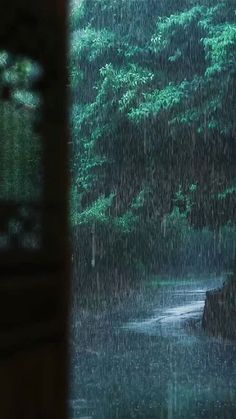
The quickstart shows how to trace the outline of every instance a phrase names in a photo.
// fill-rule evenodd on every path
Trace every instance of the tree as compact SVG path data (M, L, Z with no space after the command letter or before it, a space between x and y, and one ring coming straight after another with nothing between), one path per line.
M123 266L152 264L157 239L162 235L163 221L168 214L182 214L197 227L209 226L215 228L228 223L234 224L235 186L235 153L236 125L235 121L236 19L234 2L229 0L176 1L172 2L149 0L83 0L72 8L71 24L72 42L70 67L71 71L73 151L72 163L73 183L73 219L79 230L94 231L95 226L99 225L98 240L105 256L106 263L97 249L97 257L101 265L116 268ZM89 245L86 256L87 266L91 258L91 250ZM181 186L183 199L176 200L176 195ZM191 209L187 206L189 200L191 196Z

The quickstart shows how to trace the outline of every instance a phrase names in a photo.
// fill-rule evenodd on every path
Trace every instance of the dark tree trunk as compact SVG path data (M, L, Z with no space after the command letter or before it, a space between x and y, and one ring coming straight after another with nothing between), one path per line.
M207 292L202 322L203 329L209 334L217 337L221 337L227 339L236 339L236 273L229 278L229 279L221 288Z

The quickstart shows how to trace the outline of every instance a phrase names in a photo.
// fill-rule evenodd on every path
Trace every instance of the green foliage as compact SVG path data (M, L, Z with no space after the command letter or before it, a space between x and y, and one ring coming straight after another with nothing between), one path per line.
M115 218L114 221L115 226L122 232L125 233L129 233L133 231L137 225L138 217L133 214L131 210L129 210L121 216Z
M1 121L0 119L1 146L0 157L1 161L0 176L1 181L0 186L0 199L8 200L25 201L38 200L41 189L39 183L40 161L40 153L41 149L39 140L37 136L33 135L31 115L28 115L27 110L24 114L21 109L16 109L14 103L0 103Z
M38 78L40 74L40 68L32 61L26 58L19 58L15 59L12 55L4 51L0 52L0 53L0 70L1 74L0 81L0 88L1 90L4 86L7 87L11 90L11 101L17 105L21 105L30 107L35 108L40 105L40 101L38 95L37 95L31 91L32 84L34 80Z
M151 41L151 47L156 56L162 56L166 61L166 83L158 90L144 96L144 101L137 109L133 109L131 116L142 121L150 116L156 118L161 111L169 112L174 110L174 118L169 120L169 123L188 125L195 123L198 127L198 132L203 132L206 128L214 133L229 134L233 128L230 116L223 111L229 86L233 87L236 66L235 57L236 40L235 35L235 23L221 22L219 25L219 15L229 6L220 1L216 7L196 6L177 14L158 19L156 32ZM178 61L178 71L172 67ZM207 123L204 118L204 114L207 114ZM218 117L221 111L221 118Z
M153 50L158 54L164 52L165 54L168 50L169 54L168 60L175 61L182 56L183 52L186 52L182 47L187 46L187 39L183 35L192 31L197 29L198 23L201 16L205 16L207 12L206 7L197 6L182 12L168 16L158 18L156 27L156 31L151 40ZM180 49L178 47L174 55L170 54L170 53L174 48L176 44L176 39L178 39Z
M40 69L35 63L28 59L14 56L5 51L0 51L0 92L4 95L4 91L8 92L5 99L0 101L0 113L1 117L0 122L1 147L0 154L1 163L0 174L0 199L19 202L36 201L39 197L41 192L40 177L41 168L40 161L41 148L38 136L34 133L33 124L36 120L34 110L39 110L40 98L36 94L32 92L32 83L40 75Z
M177 85L172 82L169 83L166 87L161 90L156 90L149 94L143 94L144 102L137 108L132 110L129 115L134 122L143 122L143 119L152 117L157 118L162 115L164 111L173 112L174 118L170 118L169 123L176 122L177 119L176 112L178 113L179 107L183 102L188 100L197 89L199 85L199 79L194 79L191 83L186 80L182 81L181 83ZM183 117L178 119L178 122L188 122L187 120L185 121Z
M172 261L178 258L178 249L190 227L190 222L199 227L219 228L221 224L234 223L235 194L232 185L236 175L234 167L236 122L235 116L236 96L236 24L235 3L230 0L180 0L173 2L150 0L82 0L73 4L71 15L71 49L70 60L72 99L72 112L71 123L73 135L72 166L73 186L72 217L79 234L94 223L100 225L97 239L106 253L105 259L116 266L127 262L139 266L155 265L154 256L156 246L166 255L165 263L171 263L167 256L169 247L173 247Z
M96 223L108 223L109 221L109 217L107 213L111 207L114 196L112 193L108 198L103 197L99 197L90 207L79 213L75 213L73 217L72 216L72 221L73 225L87 224Z
M95 61L97 57L101 56L103 53L107 54L109 49L114 47L114 41L115 37L113 33L105 30L96 31L88 26L83 32L78 31L73 34L73 38L71 44L71 54L72 58L76 59L85 57L89 62Z
M234 185L232 186L227 188L222 192L218 194L217 198L221 200L223 200L229 196L231 196L231 195L236 193L236 186Z

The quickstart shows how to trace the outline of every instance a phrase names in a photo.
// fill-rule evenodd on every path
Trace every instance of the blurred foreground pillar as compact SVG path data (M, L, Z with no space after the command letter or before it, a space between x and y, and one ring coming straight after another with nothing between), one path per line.
M29 173L24 177L24 165L17 164L17 151L14 149L14 158L0 162L5 171L0 171L0 225L0 419L66 419L67 367L67 321L69 278L69 258L67 217L68 210L67 147L66 54L67 44L66 33L67 9L66 0L1 0L0 5L1 24L0 29L0 53L5 50L8 55L9 67L13 72L14 66L13 61L19 59L21 64L16 65L18 71L27 71L27 60L32 60L41 70L37 76L37 82L32 82L32 90L40 99L40 106L34 113L32 135L37 135L40 143L40 170L37 177L41 183L41 192L30 197L21 193L29 181L31 190L33 181ZM22 99L23 105L14 109L12 88L5 65L0 88L3 109L7 109L8 125L24 129L25 121L28 121L35 105L28 102L20 81L14 95ZM10 131L6 129L6 113L0 115L1 125L5 131L0 132L0 157L4 156L2 149L11 143ZM17 186L17 179L24 179L24 184ZM32 167L34 167L34 156L30 156ZM12 111L12 124L8 122ZM17 145L20 155L24 152ZM0 77L2 69L0 59Z

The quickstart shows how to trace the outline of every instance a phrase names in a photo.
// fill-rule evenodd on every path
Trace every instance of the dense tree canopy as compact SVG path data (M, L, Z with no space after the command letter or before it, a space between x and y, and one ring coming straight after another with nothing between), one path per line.
M189 227L189 220L193 226L217 228L221 225L233 225L235 221L234 209L236 186L235 180L236 136L236 7L233 0L178 0L174 1L138 0L82 0L73 2L71 17L71 55L70 60L72 99L72 116L71 120L73 136L72 165L73 179L72 202L72 220L84 240L81 253L88 268L91 258L91 234L99 250L94 250L98 267L111 266L111 260L116 268L121 263L153 264L153 249L163 245L166 234L166 225Z

